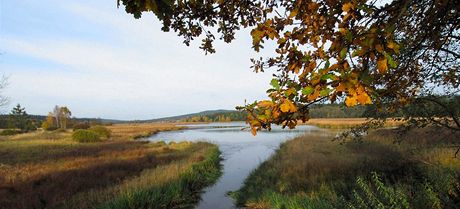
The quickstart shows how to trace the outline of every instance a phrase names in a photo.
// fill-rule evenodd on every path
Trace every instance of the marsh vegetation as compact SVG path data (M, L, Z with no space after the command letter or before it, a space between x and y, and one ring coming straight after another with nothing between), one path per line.
M455 156L455 149L451 148L458 145L459 136L445 129L424 128L412 130L401 135L397 129L383 129L375 131L366 136L364 141L349 141L341 144L327 137L316 135L307 135L296 138L283 144L273 157L265 162L248 177L243 188L231 194L240 206L246 206L250 208L284 209L305 208L457 208L460 203L460 161Z
M71 131L57 131L33 132L7 137L3 136L0 141L0 208L126 208L148 207L153 208L191 208L199 199L200 191L206 186L213 183L220 174L220 161L218 148L214 145L207 143L191 143L187 142L167 144L163 142L153 143L132 140L133 136L161 131L180 129L171 125L154 125L150 124L136 125L124 125L109 126L113 133L113 139L90 143L81 143L73 140Z

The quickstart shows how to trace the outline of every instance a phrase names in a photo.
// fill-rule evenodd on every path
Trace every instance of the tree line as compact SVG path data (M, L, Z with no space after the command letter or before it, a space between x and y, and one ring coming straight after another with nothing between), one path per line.
M72 113L67 106L60 106L56 105L53 110L49 112L47 116L33 115L28 114L24 107L18 104L8 113L10 114L0 115L0 129L4 129L0 134L1 135L10 135L20 133L24 133L37 130L39 128L49 131L60 129L64 130L70 128L79 129L83 127L83 129L93 126L102 124L102 119L82 119L72 118Z

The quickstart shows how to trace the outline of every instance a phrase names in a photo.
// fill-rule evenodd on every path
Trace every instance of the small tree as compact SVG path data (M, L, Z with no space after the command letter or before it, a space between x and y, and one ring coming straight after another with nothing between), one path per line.
M53 113L49 112L47 117L45 121L42 124L42 128L45 130L50 130L55 129L57 128L57 124L55 124L55 122L54 118Z
M57 105L56 105L53 110L53 112L50 112L47 119L47 123L48 127L51 123L52 125L52 120L53 118L55 122L55 126L61 128L65 129L67 128L67 124L71 116L71 112L69 108L65 106L61 107Z
M9 116L10 126L12 128L16 128L21 130L22 131L28 131L36 129L32 121L29 117L24 108L19 104L17 104L12 110Z
M66 129L67 127L67 123L70 118L71 114L71 112L68 108L64 106L59 108L59 119L60 125L59 123L60 128Z

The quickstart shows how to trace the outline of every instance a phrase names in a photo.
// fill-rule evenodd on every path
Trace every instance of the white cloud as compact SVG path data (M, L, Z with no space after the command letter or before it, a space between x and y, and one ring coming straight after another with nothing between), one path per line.
M74 3L70 6L55 2L59 7L68 9L68 15L79 21L86 21L92 24L80 30L92 30L103 37L108 37L107 40L63 36L56 39L57 34L50 34L49 38L18 37L13 34L1 35L0 44L5 52L27 59L38 59L45 62L58 63L50 67L33 66L14 63L1 64L12 77L9 91L15 101L23 103L35 114L45 114L55 104L69 105L77 116L118 118L125 119L158 117L216 108L230 108L242 103L244 99L254 100L262 98L270 77L269 73L263 74L255 74L249 68L250 64L249 59L253 53L250 49L248 33L230 45L218 44L218 53L207 57L196 47L187 47L181 43L181 39L174 34L161 32L159 25L152 16L146 15L141 20L136 20L121 9L100 10L107 7Z

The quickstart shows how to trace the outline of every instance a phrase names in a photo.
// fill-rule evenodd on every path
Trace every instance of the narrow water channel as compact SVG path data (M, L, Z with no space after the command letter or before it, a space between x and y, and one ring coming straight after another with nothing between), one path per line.
M222 153L223 174L216 184L207 188L202 195L202 199L196 207L198 209L232 209L236 208L232 199L227 196L227 192L239 189L248 175L262 162L266 160L271 156L281 143L298 135L318 133L323 131L317 127L311 126L299 126L295 129L291 130L283 129L279 127L275 127L269 132L265 131L257 133L257 136L253 136L247 131L240 130L246 125L241 122L231 122L229 123L215 123L195 125L189 125L187 130L165 132L161 132L147 139L151 141L163 141L167 142L174 141L207 141L218 145Z

